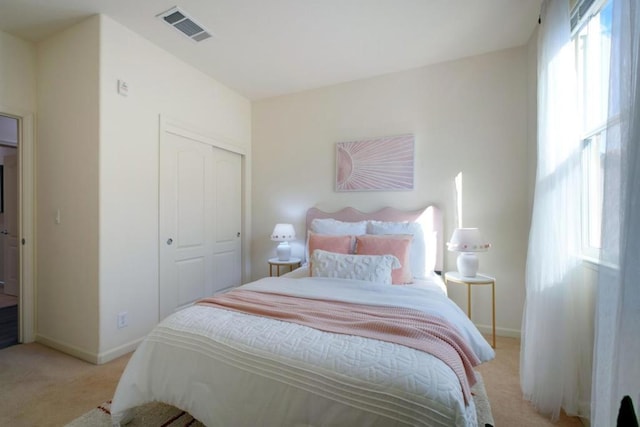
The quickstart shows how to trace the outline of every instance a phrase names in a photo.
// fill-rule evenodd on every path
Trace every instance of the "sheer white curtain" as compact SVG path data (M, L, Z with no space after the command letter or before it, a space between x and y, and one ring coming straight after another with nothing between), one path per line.
M523 394L541 412L556 420L562 407L569 413L578 413L580 370L576 364L581 346L579 340L591 340L588 307L575 297L584 291L579 288L581 234L580 215L581 177L580 142L578 133L575 58L571 37L569 15L569 2L565 0L546 0L542 5L538 44L538 154L533 212L526 267L526 292L522 331L520 377Z
M633 399L637 413L640 408L640 59L640 3L636 0L612 0L613 4L610 83L609 88L609 116L606 140L602 241L602 258L605 262L600 270L596 311L596 325L592 389L591 424L595 426L614 426L622 397L627 394Z

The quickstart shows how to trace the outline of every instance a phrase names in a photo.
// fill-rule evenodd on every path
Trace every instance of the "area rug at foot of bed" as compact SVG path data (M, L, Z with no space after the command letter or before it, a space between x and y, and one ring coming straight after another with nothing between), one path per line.
M133 420L126 427L204 427L203 424L196 420L189 414L172 406L156 402L153 402L136 408ZM471 389L472 394L476 407L478 426L493 426L494 422L489 402L482 378L478 372L476 374L478 382ZM110 401L102 404L69 423L66 427L111 427L110 405Z

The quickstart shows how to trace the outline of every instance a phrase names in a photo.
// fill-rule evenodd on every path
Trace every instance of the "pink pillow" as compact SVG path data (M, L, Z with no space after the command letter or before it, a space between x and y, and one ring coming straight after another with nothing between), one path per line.
M401 267L392 270L392 284L406 284L413 283L413 277L410 266L410 250L413 235L363 235L361 236L356 236L356 254L369 255L385 255L389 254L397 257L400 262Z
M353 236L347 235L332 235L320 234L309 232L309 256L313 255L314 250L319 249L324 251L344 254L348 254L352 253L353 240Z

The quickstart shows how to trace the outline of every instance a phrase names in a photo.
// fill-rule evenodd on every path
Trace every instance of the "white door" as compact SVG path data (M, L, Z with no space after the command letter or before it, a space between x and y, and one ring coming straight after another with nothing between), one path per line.
M5 294L18 296L19 292L19 258L18 215L18 198L17 194L18 186L18 178L17 155L4 156L3 179L4 213L4 253L5 283L4 290Z
M214 291L222 290L230 287L239 285L241 281L241 196L242 189L241 182L241 159L240 155L224 150L214 148L214 169L216 190L215 211L215 220L214 264L215 274Z
M161 139L160 158L160 302L160 319L183 307L223 289L240 284L241 254L239 230L241 205L240 156L220 149L188 137L165 131Z

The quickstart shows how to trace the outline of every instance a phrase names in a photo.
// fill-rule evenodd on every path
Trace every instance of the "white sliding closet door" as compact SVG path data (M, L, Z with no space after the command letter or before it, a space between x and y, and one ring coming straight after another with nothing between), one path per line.
M214 258L214 292L241 284L241 197L242 193L241 160L240 155L224 150L214 148L214 161L215 189L214 217L216 221L215 225Z
M175 311L196 301L226 288L239 285L241 280L241 156L218 148L189 136L163 130L160 151L160 181L159 208L160 240L159 244L160 268L159 310L161 319Z

